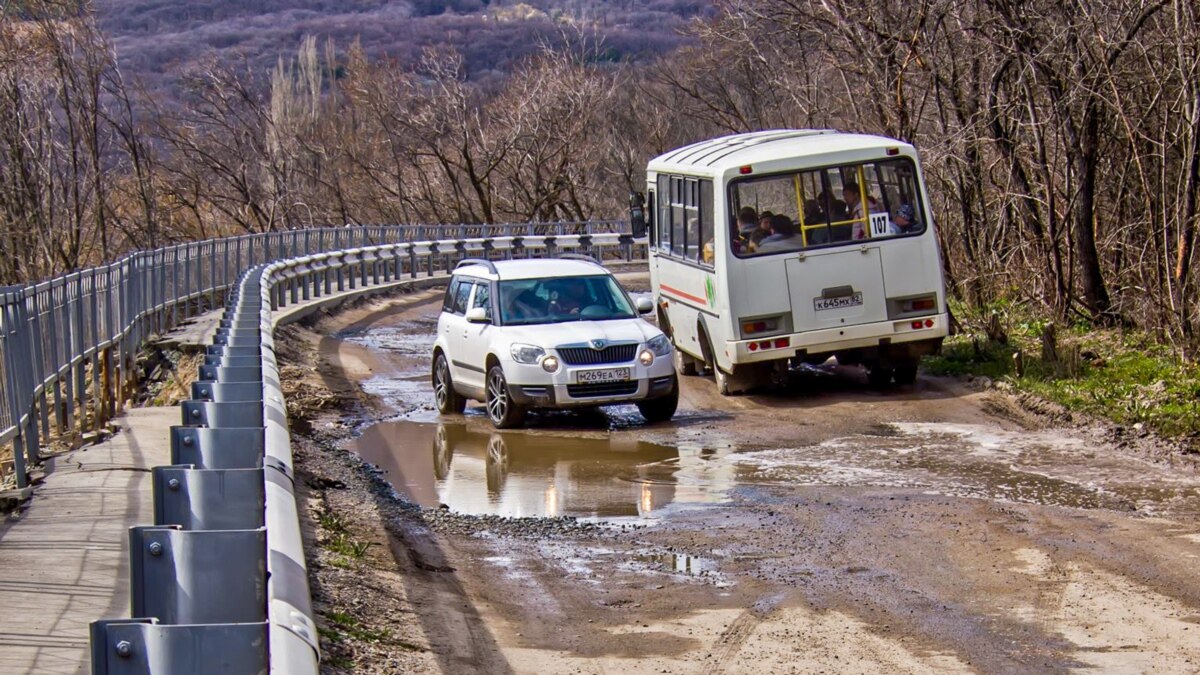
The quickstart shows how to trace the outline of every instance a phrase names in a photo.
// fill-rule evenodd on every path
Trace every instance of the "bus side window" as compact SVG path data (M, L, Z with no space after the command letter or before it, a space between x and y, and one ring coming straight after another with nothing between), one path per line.
M700 228L698 241L697 260L705 264L713 265L715 257L715 240L713 182L709 180L700 180L699 185L699 196L698 203L700 223Z
M671 216L672 220L671 239L671 254L682 257L686 256L687 233L686 216L684 202L685 197L684 193L685 183L682 177L674 176L670 178L671 196Z
M668 176L660 174L657 179L658 187L657 193L659 197L658 208L659 208L657 221L658 233L656 244L662 250L669 250L671 239L671 223L669 181Z
M658 218L657 207L656 190L650 189L648 193L647 203L645 211L649 220L647 230L649 238L649 244L652 248L657 242L657 222Z

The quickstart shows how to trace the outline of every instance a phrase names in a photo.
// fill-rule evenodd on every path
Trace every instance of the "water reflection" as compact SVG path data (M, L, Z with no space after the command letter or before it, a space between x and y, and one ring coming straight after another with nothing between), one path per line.
M432 424L398 422L373 425L356 440L353 448L361 457L384 470L390 483L402 494L425 507L444 505L457 512L512 516L643 517L677 500L677 474L681 473L680 450L638 440L630 435L614 434L597 437L579 437L477 430L464 424ZM685 451L684 455L701 455L698 451ZM696 488L683 487L690 494Z

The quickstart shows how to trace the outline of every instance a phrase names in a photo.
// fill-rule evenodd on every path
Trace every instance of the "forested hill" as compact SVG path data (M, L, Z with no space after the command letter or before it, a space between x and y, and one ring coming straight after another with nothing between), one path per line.
M456 0L191 0L182 3L159 0L99 0L95 5L101 26L115 43L123 69L154 90L214 55L227 63L244 62L257 72L268 72L280 56L292 57L302 37L331 38L340 49L359 39L368 57L392 59L404 65L413 64L427 47L450 47L462 54L467 72L474 80L496 79L544 44L560 44L566 39L588 39L602 44L596 55L603 60L637 61L668 52L686 40L679 32L692 18L713 15L714 3L704 0Z

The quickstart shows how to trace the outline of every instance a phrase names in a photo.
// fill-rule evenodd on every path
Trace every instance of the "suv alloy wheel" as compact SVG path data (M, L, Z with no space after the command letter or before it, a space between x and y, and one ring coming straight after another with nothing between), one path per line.
M519 427L523 423L526 411L512 399L503 370L499 365L493 365L487 374L486 385L486 398L485 402L488 415L494 426L501 429Z

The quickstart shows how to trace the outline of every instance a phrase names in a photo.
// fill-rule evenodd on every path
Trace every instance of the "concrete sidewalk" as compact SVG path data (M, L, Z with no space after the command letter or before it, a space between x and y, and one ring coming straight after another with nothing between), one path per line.
M45 478L23 510L9 514L0 529L0 671L3 675L89 673L88 633L91 620L129 616L127 530L130 526L154 523L150 467L169 463L169 427L180 423L179 407L133 408L114 421L121 429L105 442L45 460Z

